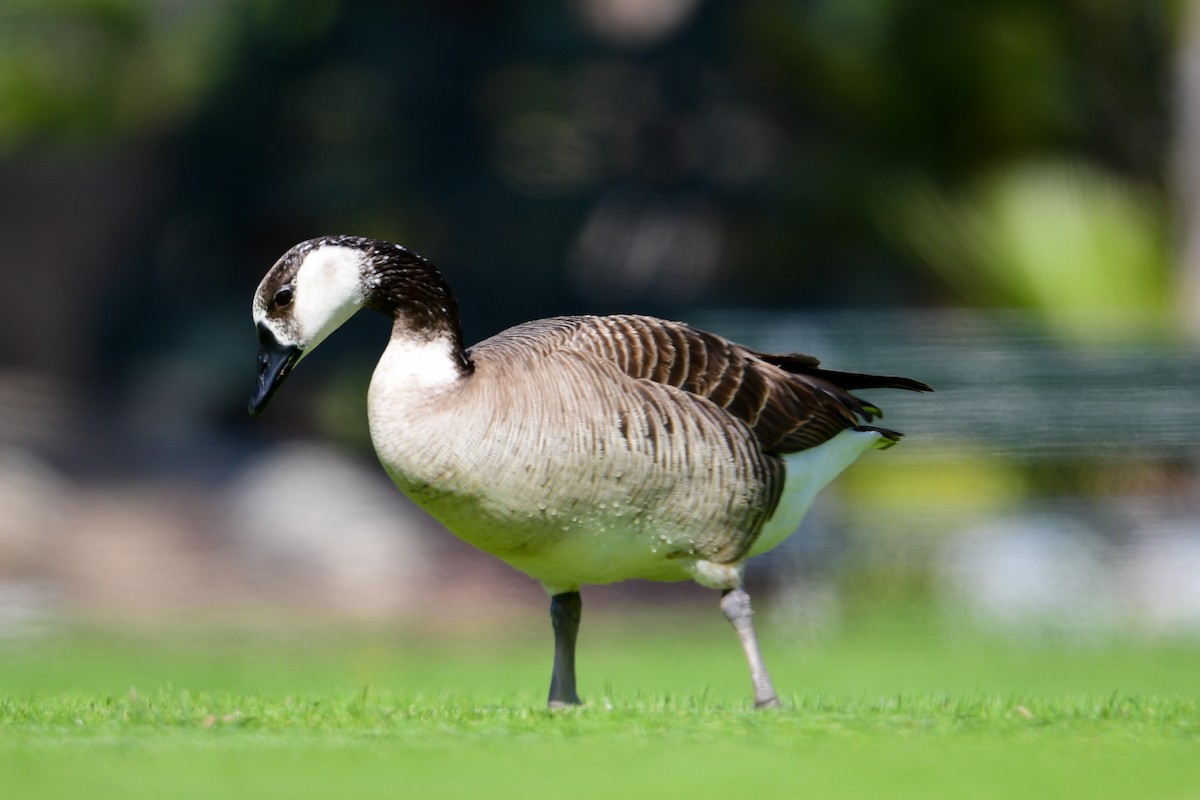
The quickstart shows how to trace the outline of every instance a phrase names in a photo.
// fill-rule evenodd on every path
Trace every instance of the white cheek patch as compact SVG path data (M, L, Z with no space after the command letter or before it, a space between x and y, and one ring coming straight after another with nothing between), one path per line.
M362 261L360 252L346 247L329 245L314 250L307 256L297 272L294 290L294 304L291 315L296 327L297 337L305 351L309 351L350 318L362 306L364 299L362 284Z

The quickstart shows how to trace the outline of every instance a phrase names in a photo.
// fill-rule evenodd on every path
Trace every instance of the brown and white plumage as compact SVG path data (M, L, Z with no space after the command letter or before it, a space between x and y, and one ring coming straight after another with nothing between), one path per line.
M368 409L372 438L381 461L398 486L455 534L540 580L552 597L557 649L550 703L575 703L573 658L579 585L628 579L691 580L726 591L722 605L740 634L751 665L757 705L777 705L750 626L749 601L741 587L744 558L775 546L794 530L818 490L867 449L891 446L900 434L869 425L879 410L851 394L851 389L880 388L929 389L910 379L828 371L810 356L762 354L681 323L634 315L560 317L524 323L464 350L454 297L437 271L426 260L396 245L357 237L327 237L296 245L263 278L253 308L260 339L259 380L250 410L258 414L295 363L361 306L373 307L393 317L393 333L371 381Z

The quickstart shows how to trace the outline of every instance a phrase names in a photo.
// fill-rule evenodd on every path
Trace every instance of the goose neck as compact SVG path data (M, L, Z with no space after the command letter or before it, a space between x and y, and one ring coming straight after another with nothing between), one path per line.
M390 317L393 323L390 350L398 344L400 350L421 349L420 345L428 345L441 352L447 352L456 369L465 374L472 372L473 364L464 349L461 323L456 299L442 276L435 266L422 257L408 250L397 248L369 260L364 271L365 305Z

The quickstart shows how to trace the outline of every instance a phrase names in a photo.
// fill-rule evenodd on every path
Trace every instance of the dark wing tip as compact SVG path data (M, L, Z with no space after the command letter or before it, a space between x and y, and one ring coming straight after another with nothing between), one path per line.
M888 376L828 370L819 367L819 362L816 358L796 353L782 355L759 353L755 352L758 358L791 373L822 378L846 390L881 388L893 388L921 392L931 392L935 390L924 382L909 378L897 376Z
M901 377L893 376L882 378L888 382L872 388L894 388L905 389L918 392L934 392L935 390L926 383L912 379Z

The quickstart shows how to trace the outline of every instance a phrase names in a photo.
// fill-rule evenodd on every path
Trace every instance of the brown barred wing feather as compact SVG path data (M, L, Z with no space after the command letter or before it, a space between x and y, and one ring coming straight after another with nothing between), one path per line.
M559 318L571 330L565 343L610 361L631 377L673 386L710 401L751 427L764 453L785 454L818 446L847 428L876 430L895 441L900 434L865 424L882 415L878 408L851 394L851 390L870 388L898 388L929 392L927 385L905 378L823 370L815 357L797 353L778 355L757 352L716 335L683 324L645 316L623 315L616 316Z

